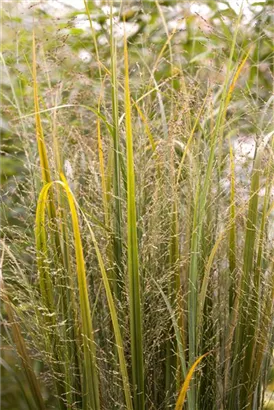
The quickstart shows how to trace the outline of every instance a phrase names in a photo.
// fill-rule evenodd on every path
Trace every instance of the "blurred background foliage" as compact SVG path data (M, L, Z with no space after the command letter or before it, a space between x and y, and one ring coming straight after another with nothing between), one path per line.
M2 46L1 87L2 109L0 126L2 135L1 168L1 183L5 192L2 213L2 227L10 219L21 228L23 211L22 206L13 193L17 184L23 181L27 166L35 163L36 149L34 143L34 118L18 119L33 112L31 63L32 31L34 27L39 47L39 86L43 100L43 109L59 104L78 104L80 100L87 105L92 105L99 93L99 71L89 23L81 1L76 2L77 9L62 2L63 1L22 1L2 2ZM193 85L193 100L196 92L202 94L209 84L220 85L225 74L222 62L229 55L234 21L240 2L207 0L201 2L153 1L136 1L123 1L123 13L129 31L132 95L137 99L145 90L156 57L167 40L166 29L172 37L172 64L167 47L155 74L156 82L161 83L173 73L175 89L179 79L176 75L176 66L183 70L187 78ZM245 10L233 61L238 61L251 46L251 55L242 81L247 82L248 98L240 87L232 109L238 111L238 116L242 118L242 130L247 134L254 136L258 127L256 115L269 100L272 92L273 74L273 0L251 2L245 5ZM107 29L109 25L108 1L89 1L88 4L99 49L100 60L108 68L110 63ZM80 123L85 137L89 136L91 121L82 121L88 114L76 108L57 113L59 120L58 137L73 141ZM122 24L117 20L115 28L118 40L118 49L122 47ZM45 126L50 135L50 113L44 120ZM28 151L22 146L23 132L27 137ZM118 2L114 4L118 12L122 4ZM251 94L256 100L256 104L252 104ZM25 161L25 155L30 155L29 161ZM109 92L108 83L105 92ZM165 20L163 28L163 15Z
M35 256L30 244L33 240L33 226L39 183L39 169L35 138L35 131L31 66L32 60L32 32L34 28L38 50L38 75L41 109L46 110L57 105L73 105L68 108L58 110L58 137L62 148L61 155L65 154L68 178L72 172L73 188L80 193L88 163L89 171L96 156L96 119L79 104L93 106L97 103L100 90L100 65L97 61L92 34L82 0L77 1L77 8L57 0L40 1L11 1L2 3L1 18L2 29L1 36L1 120L1 235L10 243L13 254L25 264L31 272ZM125 18L129 42L131 91L135 101L146 92L151 76L150 72L168 36L172 36L172 57L167 46L155 74L156 81L165 89L165 80L174 75L174 88L178 87L179 79L176 68L183 71L192 91L189 103L195 107L195 102L211 86L217 89L222 84L225 72L222 62L229 55L233 28L240 2L223 0L185 1L165 0L153 1L132 0L114 3L116 12L123 6L121 15ZM244 155L243 169L250 158L249 154L261 128L267 133L271 130L269 107L273 98L274 25L273 0L246 2L234 57L235 65L250 49L250 56L240 80L246 84L246 88L238 87L235 91L236 95L230 108L239 120L241 133L237 138L246 148L242 151L240 142L236 154ZM17 358L7 344L2 344L1 408L9 410L24 409L24 400L20 386L25 381L18 372ZM108 30L109 24L109 10L108 1L87 1L99 49L100 61L109 70L110 62ZM163 133L160 118L157 125L154 102L156 91L151 98L151 106L143 107L150 117L154 116L153 131L155 135ZM52 130L51 111L47 111L43 116L43 123L46 139L51 147ZM122 56L122 21L117 17L115 23L115 32L117 37L118 55ZM111 103L110 81L106 77L104 94L109 96L109 106ZM80 143L89 148L88 157L77 149ZM269 377L269 386L273 389L273 369ZM2 321L2 330L5 334L5 316ZM258 118L263 110L264 116L258 125ZM117 76L121 81L123 66ZM19 383L13 383L14 378L19 378Z

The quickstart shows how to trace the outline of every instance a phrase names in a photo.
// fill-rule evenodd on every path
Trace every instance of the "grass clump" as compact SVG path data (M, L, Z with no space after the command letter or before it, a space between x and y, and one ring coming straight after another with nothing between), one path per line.
M52 51L52 45L45 45L39 27L24 44L19 38L17 47L32 47L32 69L28 56L26 66L32 72L31 96L24 73L17 88L12 83L12 65L4 54L2 58L9 76L13 117L11 123L24 142L30 134L31 144L26 146L24 184L13 188L23 207L22 236L16 235L16 225L9 223L2 230L2 313L6 320L3 343L5 347L13 346L23 361L17 376L21 391L20 408L93 410L106 409L149 410L155 409L226 410L262 409L267 397L267 377L271 364L273 344L273 208L273 131L271 127L273 98L261 88L266 78L259 70L263 60L269 71L273 70L267 25L262 29L247 26L243 3L237 14L229 5L223 14L210 1L208 22L182 5L177 8L186 13L185 22L177 21L174 30L174 4L167 7L159 1L130 9L126 2L110 4L105 15L95 6L85 0L82 12L73 12L69 25L57 30L72 30L69 42ZM50 57L60 58L72 52L72 60L79 61L76 52L84 45L94 52L94 62L84 70L82 62L74 73L70 61L61 63L48 74L45 69ZM4 348L1 363L8 377L13 377L12 364ZM71 25L79 17L84 16L88 27L87 32ZM246 138L253 155L240 157ZM15 408L15 393L6 393ZM259 53L258 43L264 46L264 56ZM184 56L180 48L183 42L188 55ZM196 32L197 21L204 26ZM225 23L226 14L231 20L230 25ZM21 106L24 98L30 106ZM204 41L214 52L205 49Z

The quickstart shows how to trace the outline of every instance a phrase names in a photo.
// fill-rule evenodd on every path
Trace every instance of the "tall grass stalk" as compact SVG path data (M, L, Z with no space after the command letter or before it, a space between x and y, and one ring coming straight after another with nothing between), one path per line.
M144 374L143 360L142 311L140 288L138 247L137 238L137 226L135 198L135 177L133 151L133 142L131 118L131 104L129 82L129 78L128 55L126 34L124 34L125 87L125 110L126 132L127 154L127 222L128 266L129 288L130 312L131 353L132 369L132 380L134 392L134 408L141 410L145 409Z
M122 252L122 207L121 203L122 199L121 182L120 174L121 172L121 157L119 135L119 117L118 96L117 73L117 53L115 36L113 32L113 6L111 1L110 18L110 41L111 63L111 84L112 106L113 134L113 155L114 159L113 164L113 184L114 206L114 227L113 250L115 263L114 272L114 287L116 296L118 300L121 300L121 289L123 273Z

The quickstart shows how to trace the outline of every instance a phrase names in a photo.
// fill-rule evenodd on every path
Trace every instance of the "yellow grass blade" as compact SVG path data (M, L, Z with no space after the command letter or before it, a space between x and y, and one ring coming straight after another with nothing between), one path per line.
M84 361L83 365L84 371L84 390L83 394L84 402L84 410L92 409L93 410L100 410L99 388L99 384L96 366L96 352L93 334L93 328L91 318L91 311L88 294L84 257L77 213L73 196L67 183L57 181L46 184L40 192L36 214L36 234L38 257L38 267L40 275L46 279L45 284L50 283L50 278L48 273L44 277L44 269L46 262L45 258L47 252L45 222L45 212L50 189L54 183L60 184L63 188L66 194L71 214L74 237L74 243L77 268L78 286L80 303L81 325L81 332L83 336L84 354ZM42 284L42 290L44 294L44 298L50 297L51 302L53 299L53 293L51 288L48 296L46 289Z
M249 56L253 46L251 46L246 55L242 61L239 65L237 69L230 85L226 99L226 103L225 107L227 108L228 105L230 101L237 81Z
M177 400L175 410L182 410L184 405L186 396L189 386L190 382L192 378L193 374L197 367L204 357L205 357L210 353L206 353L198 358L191 367L188 373L184 382Z

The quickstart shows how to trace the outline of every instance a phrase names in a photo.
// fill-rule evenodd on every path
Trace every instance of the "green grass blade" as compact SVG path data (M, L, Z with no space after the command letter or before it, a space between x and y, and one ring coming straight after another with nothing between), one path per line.
M122 207L121 200L122 196L121 189L121 184L120 171L122 170L119 135L119 123L118 100L117 69L117 51L115 37L113 31L113 13L112 2L111 0L110 19L110 31L111 53L111 70L112 108L113 130L113 155L114 159L113 166L113 183L114 205L114 238L113 240L115 265L114 272L114 287L116 296L120 301L121 295L121 281L123 269L122 256Z
M246 231L244 253L243 274L241 284L241 307L240 326L241 332L239 338L239 347L241 343L242 345L244 338L248 343L252 342L248 338L252 338L252 334L246 334L247 327L249 327L249 321L254 321L254 317L250 317L250 308L249 303L251 302L247 300L246 295L251 293L249 291L253 280L254 258L256 253L255 242L257 234L258 211L260 180L262 155L262 146L258 150L254 163L253 173L251 182L249 207L248 212L246 226ZM242 382L247 382L250 375L246 372L243 376ZM245 361L251 361L251 357L247 355L245 357ZM254 332L250 329L251 333Z
M234 160L233 149L230 141L230 170L231 176L230 178L231 182L230 187L230 220L229 243L229 267L231 278L231 283L229 291L230 292L229 297L229 305L230 311L234 303L236 287L236 268L237 264L236 257L236 223L235 216L236 212L235 199L235 165Z
M272 164L272 157L270 160L270 165L268 165L268 173L266 182L264 202L261 219L260 230L257 231L256 226L257 220L260 183L260 175L262 171L262 156L265 149L264 145L258 148L257 159L254 164L254 172L251 181L255 183L251 185L252 192L256 193L257 199L250 207L247 224L247 229L251 229L251 223L249 226L249 219L253 226L255 238L252 237L245 245L249 247L249 250L245 249L246 258L244 262L244 280L250 281L251 280L253 285L250 292L250 306L247 318L247 330L245 333L245 337L248 342L243 367L243 372L244 382L248 384L248 394L246 395L250 401L249 407L252 403L255 387L258 381L258 374L252 372L257 359L254 354L257 341L256 339L260 330L260 315L261 303L260 299L261 279L261 272L263 253L263 246L264 240L267 209L270 197L271 187L270 171ZM245 265L248 256L247 256L254 246L255 248L253 252L257 257L256 262L253 258L254 267L250 263L245 270ZM255 239L258 242L256 247ZM246 312L244 309L244 313L246 316ZM252 271L252 278L250 274ZM244 391L242 394L244 398ZM249 263L251 262L249 258Z
M84 0L84 3L86 12L90 26L92 34L93 41L95 49L96 59L98 64L98 68L101 81L102 80L102 76L101 69L100 59L98 47L95 31L94 26L93 28L92 20L90 14L88 3L88 1L86 0Z
M211 182L215 159L215 150L222 123L224 112L225 103L229 89L228 88L229 80L232 68L233 59L240 22L242 15L242 6L238 17L231 46L230 56L227 65L227 70L225 79L219 108L216 123L210 143L210 151L206 169L205 177L203 182L203 186L197 188L197 194L195 203L195 207L193 223L193 230L191 244L191 253L189 277L189 301L188 308L189 312L188 316L189 320L189 352L191 362L195 360L197 348L197 342L196 338L197 334L197 303L198 281L198 267L199 251L202 232L203 223L206 210L207 198Z
M94 245L99 265L106 294L111 317L116 342L116 346L118 354L120 365L120 370L123 382L124 392L127 410L133 410L128 374L123 345L123 341L119 325L118 318L117 309L116 309L111 289L103 260L100 250L93 231L90 224L87 219L84 213L82 212L84 218L88 226L89 231Z
M172 321L172 324L174 328L178 348L178 352L181 364L181 368L182 376L185 378L187 375L187 370L185 352L183 348L183 344L181 334L181 330L179 327L178 322L176 319L174 311L171 305L169 300L157 282L154 280L155 284L160 292L164 300L166 305L169 312L170 317Z
M140 291L139 267L136 219L135 190L135 175L134 170L133 147L131 116L131 106L129 81L128 55L126 34L124 32L124 53L125 75L125 110L126 132L127 154L127 211L128 245L128 265L129 287L130 309L130 322L131 344L132 377L134 392L134 406L135 410L144 410L144 374L143 363L142 318L141 298Z
M104 159L104 155L102 142L101 131L101 124L99 116L97 119L97 135L98 149L98 153L100 169L101 180L102 190L102 197L104 209L104 218L106 227L109 228L110 224L109 219L109 203L107 191L107 184L105 170ZM101 88L101 92L98 103L98 112L100 112L100 107L103 89L104 81Z
M254 266L256 251L255 243L257 234L259 193L260 183L260 178L262 163L261 164L264 148L263 143L258 149L254 160L249 199L249 203L245 233L243 269L240 286L239 319L236 329L235 350L234 354L235 360L232 377L232 386L236 386L241 382L240 395L240 406L244 407L248 405L250 399L247 394L248 390L248 385L250 378L250 367L253 361L249 353L254 341L254 337L256 318L252 316L253 308L250 307L255 301L250 299L247 295L252 295L254 291L258 293L259 289L252 289L254 282ZM234 394L230 396L230 408L233 408L236 399ZM239 372L240 367L242 367L242 372Z
M179 260L178 221L177 196L174 190L171 207L170 235L169 242L169 249L168 253L169 257L168 266L172 274L169 280L168 287L168 297L174 309L177 301L178 307L178 319L177 317L178 326L180 326L182 312L180 304L180 273L178 265ZM166 345L165 370L165 388L168 396L166 405L168 409L173 396L175 386L174 382L176 378L176 385L179 386L181 377L179 370L180 364L177 360L179 356L176 357L176 351L178 348L174 333L171 329Z

